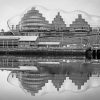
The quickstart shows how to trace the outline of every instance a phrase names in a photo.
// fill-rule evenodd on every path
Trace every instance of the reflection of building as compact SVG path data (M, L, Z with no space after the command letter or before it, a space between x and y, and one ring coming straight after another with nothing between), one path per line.
M37 72L27 71L23 71L25 72L21 72L17 73L17 76L21 84L21 87L28 92L32 94L30 95L34 95L33 96L37 93L40 91L38 90L42 90L42 87L46 85L44 84L48 82L48 77L49 79L48 74L44 73L41 73L41 74Z
M66 75L60 74L55 74L52 78L52 82L53 84L57 90L58 92L59 90L63 84L65 79L66 79Z
M73 73L69 75L69 79L71 79L74 84L79 88L77 89L82 89L80 88L85 85L83 84L87 82L88 79L89 81L89 77L87 73L79 73L75 72L77 73Z
M34 95L43 89L44 86L45 88L45 84L48 83L48 80L52 80L51 81L53 85L57 90L58 92L63 86L64 80L68 79L65 77L69 77L70 80L78 87L77 90L78 91L82 89L82 87L92 75L92 74L95 75L99 76L100 74L100 63L96 64L97 63L84 63L85 59L81 58L69 58L63 57L65 58L49 57L14 57L0 57L0 69L3 70L8 70L12 71L12 76L9 76L8 78L9 81L15 81L9 78L15 78L15 75L18 80L20 87L24 90L33 95ZM15 83L13 82L8 82L11 83Z
M19 64L18 59L17 58L12 56L13 57L7 57L3 56L5 57L1 56L0 59L0 68L6 68L4 69L8 68L9 69L18 68Z
M25 72L25 70L21 71L14 71L14 75L12 71L12 74L13 76L12 77L10 76L9 75L8 81L9 79L9 83L13 83L15 82L10 82L10 80L12 81L14 80L10 79L9 78L12 78L15 77L15 72L16 74L16 78L18 78L18 79L20 83L21 84L19 84L22 89L27 92L34 96L35 95L45 87L45 84L48 83L48 80L52 80L52 83L53 85L57 90L59 92L63 84L66 79L66 77L69 77L70 80L72 80L73 84L74 82L77 87L78 85L77 91L80 90L81 90L81 86L84 86L84 83L87 82L87 79L88 81L90 76L87 75L90 73L86 72L88 73L84 72L82 73L77 71L78 69L76 68L76 72L74 72L74 69L66 66L67 68L64 67L63 69L62 67L63 66L59 66L62 68L59 69L63 70L61 69L65 70L63 71L67 73L66 74L58 72L60 73L58 74L57 72L56 74L57 68L56 69L54 72L53 69L55 69L54 67L50 67L48 70L44 67L43 69L43 66L41 71L41 69L37 71L30 71L26 70ZM52 71L48 71L51 69Z

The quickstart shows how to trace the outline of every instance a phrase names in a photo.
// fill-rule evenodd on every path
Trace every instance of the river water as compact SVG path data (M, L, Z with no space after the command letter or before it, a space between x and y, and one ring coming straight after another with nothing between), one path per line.
M83 56L77 56L79 57L73 56L58 56L54 57L46 56L20 56L0 56L0 100L47 100L56 100L54 99L63 100L99 100L100 96L100 60L93 59L89 60L87 59Z

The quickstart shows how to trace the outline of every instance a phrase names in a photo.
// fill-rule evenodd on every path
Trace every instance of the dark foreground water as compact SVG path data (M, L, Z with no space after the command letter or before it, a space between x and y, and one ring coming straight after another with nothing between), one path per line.
M19 56L0 56L0 100L56 100L54 99L61 100L100 100L100 60L91 59L91 60L86 59L84 56L75 57L64 57L66 56L54 57L41 56L36 57L24 56L25 57Z

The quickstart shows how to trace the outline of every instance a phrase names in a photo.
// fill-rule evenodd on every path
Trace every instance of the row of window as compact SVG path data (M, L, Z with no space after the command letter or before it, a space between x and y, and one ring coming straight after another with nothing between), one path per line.
M79 31L83 30L90 31L92 29L84 27L76 28L71 28L69 29L61 27L57 27L49 29L50 28L46 27L24 27L20 30L24 31L25 31L25 30L29 32L29 31L33 30L31 31L34 32L37 30L38 31L47 30L48 31L49 30L49 32L56 31L66 31L77 30L81 30Z
M31 28L25 27L20 30L22 31L28 31L28 32L32 30L32 32L36 31L49 30L49 29L45 27L41 28Z
M91 29L88 27L74 27L74 29Z
M24 23L22 26L22 27L27 26L34 26L32 27L37 26L35 27L42 26L48 26L48 24L44 23Z
M41 14L37 12L31 12L33 13L28 13L24 14L24 17L22 18L29 18L31 16L35 16L42 17L42 14Z
M0 45L15 45L16 44L17 45L19 43L13 42L0 42Z
M18 45L0 45L0 48L18 48Z
M30 19L28 19L21 23L21 24L34 23L42 23L40 22L45 23L47 23L43 20L41 20L37 19L39 20L35 19L34 20L32 19L28 20Z

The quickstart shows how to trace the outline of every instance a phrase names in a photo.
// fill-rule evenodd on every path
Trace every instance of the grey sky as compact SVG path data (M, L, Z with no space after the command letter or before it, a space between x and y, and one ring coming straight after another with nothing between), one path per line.
M66 11L81 10L82 10L90 14L99 15L100 15L100 0L0 0L0 29L7 29L7 23L6 25L7 20L13 16L14 16L21 13L22 12L26 9L32 6L36 5L40 5L45 7L49 9L61 9Z

